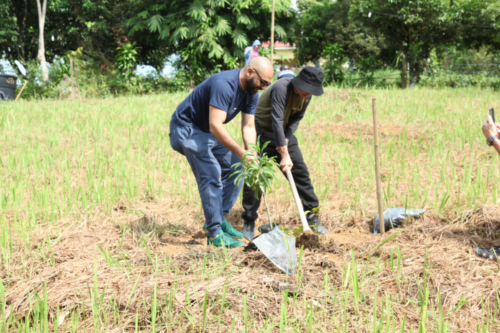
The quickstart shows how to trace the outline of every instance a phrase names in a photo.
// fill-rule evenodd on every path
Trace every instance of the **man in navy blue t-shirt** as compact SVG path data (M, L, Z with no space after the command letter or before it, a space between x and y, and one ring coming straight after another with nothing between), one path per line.
M256 144L256 134L254 116L258 100L258 91L263 90L270 84L274 73L272 65L268 58L258 57L253 59L242 69L236 69L215 74L204 81L192 91L190 95L178 106L172 117L170 124L170 139L171 147L186 157L196 178L206 221L203 229L208 231L208 243L217 246L233 247L244 246L243 242L233 239L244 237L241 233L231 227L224 217L228 214L237 199L243 183L234 184L234 179L229 177L235 170L230 168L234 164L242 161L245 150L249 148L250 143ZM223 125L232 120L241 111L242 113L242 134L245 148L241 147L231 136Z

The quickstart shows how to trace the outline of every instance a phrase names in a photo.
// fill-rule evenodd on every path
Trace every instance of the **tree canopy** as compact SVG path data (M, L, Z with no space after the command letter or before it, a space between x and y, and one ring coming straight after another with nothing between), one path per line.
M173 54L182 54L184 60L198 64L202 69L229 68L243 59L243 50L255 39L269 40L270 32L270 17L272 0L196 0L186 1L170 0L159 2L155 0L109 0L105 1L93 0L51 0L47 6L47 16L45 26L45 43L47 61L51 62L54 58L81 47L85 56L92 58L101 64L112 65L116 56L118 47L125 43L137 43L140 63L153 66L158 70L162 70L166 58ZM23 65L36 58L37 50L38 18L35 0L0 0L0 47L15 69L14 61L18 60ZM297 21L296 12L290 8L290 0L276 2L276 17L275 34L278 39L285 42L293 40L293 28Z
M175 67L187 74L194 85L213 71L233 68L242 65L244 49L256 39L266 42L270 37L270 23L272 0L139 0L52 0L48 2L44 36L47 61L51 62L57 57L80 48L87 59L91 59L96 67L104 65L111 67L115 64L119 50L124 44L134 43L137 64L150 65L161 71L167 58L174 53L181 56ZM276 0L275 38L281 42L296 42L298 60L302 63L314 62L322 58L322 54L334 45L338 46L343 58L353 59L357 64L370 63L392 65L401 58L402 81L406 79L408 64L413 82L417 83L428 62L432 50L451 44L458 49L478 48L487 45L489 49L500 50L500 1L493 0L298 0L298 11L292 8L291 0ZM39 29L36 0L0 0L0 50L16 70L15 59L25 66L37 58ZM17 70L19 77L24 76Z
M313 1L309 0L306 2L300 1L299 6L302 10L299 27L298 52L298 57L302 63L319 60L323 51L328 45L335 44L343 45L344 55L355 60L373 55L378 54L386 47L386 42L383 35L364 25L359 20L350 18L349 15L353 0L340 0L333 2L330 0Z
M141 2L137 0L128 1L118 0L99 1L95 0L52 0L48 2L45 27L45 45L47 61L52 62L56 56L61 56L82 46L85 56L93 59L100 64L112 65L118 48L123 43L137 41L141 47L141 58L144 63L162 68L166 52L155 40L152 44L150 38L138 35L129 37L126 33L125 21L136 15L138 6ZM19 76L23 77L13 62L17 60L26 67L29 61L36 59L38 47L38 18L35 0L0 0L0 48Z
M480 20L484 18L482 13L491 0L467 0L459 1L429 0L424 1L416 0L355 0L351 9L351 18L359 21L376 32L384 35L390 46L401 52L403 56L402 71L405 75L408 63L410 68L410 75L415 83L420 82L420 76L429 58L431 51L439 45L452 43L480 28Z
M189 65L192 70L219 67L223 69L232 68L239 61L243 60L244 48L252 43L256 38L266 42L270 37L270 20L272 4L272 0L259 1L255 0L199 0L183 1L173 0L159 3L155 0L147 0L142 3L141 9L136 17L127 21L129 29L128 36L144 35L151 39L158 40L173 52L181 54L182 59L177 66ZM283 42L294 41L293 28L296 23L296 13L290 7L292 3L288 0L276 2L275 11L275 37Z

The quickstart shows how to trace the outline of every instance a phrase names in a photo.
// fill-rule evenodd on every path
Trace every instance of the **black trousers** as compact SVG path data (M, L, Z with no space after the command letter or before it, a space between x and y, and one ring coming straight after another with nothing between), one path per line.
M319 206L319 201L314 191L307 166L304 161L298 142L295 136L292 136L289 142L288 149L293 165L291 170L296 186L300 198L304 207L304 211L311 210ZM245 184L243 194L243 210L242 217L245 221L250 222L255 221L258 217L257 211L259 208L262 195L261 191L259 189L259 199L255 198L255 192L247 186ZM278 164L281 162L281 155L277 152L276 147L269 144L263 151L270 157L276 156ZM286 177L285 173L282 174Z

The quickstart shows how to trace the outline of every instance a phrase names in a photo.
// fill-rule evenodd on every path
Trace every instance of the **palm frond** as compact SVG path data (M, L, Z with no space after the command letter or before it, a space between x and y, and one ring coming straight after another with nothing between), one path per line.
M128 34L130 36L132 36L135 32L144 30L146 29L146 25L140 23L138 24L133 25Z
M148 22L148 25L150 32L156 32L156 31L160 32L161 30L161 24L163 20L163 17L160 15L155 15L151 17Z
M173 32L170 38L171 42L175 42L182 39L186 39L188 35L188 28L184 27L179 27Z
M232 37L233 41L239 48L243 48L248 45L249 42L247 36L244 31L241 30L237 28L233 30Z
M256 20L253 16L249 16L250 21L250 25L249 23L248 27L250 29L260 26L258 25L260 24L258 20Z
M165 25L161 31L159 38L161 39L165 39L169 37L170 33L170 27L167 25Z
M248 16L244 14L239 14L237 18L237 23L241 24L248 25L252 22L251 21Z
M219 44L214 41L210 44L211 50L209 54L209 58L213 58L214 56L217 58L221 58L224 52L222 48Z
M141 18L143 20L147 19L149 17L149 13L146 9L146 11L141 12L137 14L137 17Z
M200 1L195 1L190 7L190 9L187 15L191 17L196 20L204 22L208 19L205 9Z
M220 18L219 19L215 26L214 27L214 31L217 35L221 36L231 32L231 29L228 21L224 19Z
M287 37L285 29L279 25L275 25L275 31L274 31L276 36L281 39L285 39Z

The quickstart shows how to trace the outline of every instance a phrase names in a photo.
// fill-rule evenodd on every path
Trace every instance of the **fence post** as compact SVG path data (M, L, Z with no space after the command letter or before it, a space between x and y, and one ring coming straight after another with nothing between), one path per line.
M385 233L385 226L383 214L383 206L381 189L382 187L381 183L380 168L379 148L378 129L378 124L376 108L376 99L372 99L373 116L374 130L374 142L375 160L376 182L376 189L378 208L380 233L383 234Z
M271 50L270 58L273 68L273 76L274 74L273 53L274 47L274 30L275 12L275 0L273 0L272 5L272 9L271 28L271 37L270 52Z
M75 91L74 90L74 83L73 66L73 60L74 59L70 58L71 75L71 79L72 95L72 100L74 100Z

